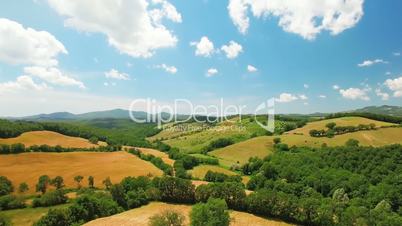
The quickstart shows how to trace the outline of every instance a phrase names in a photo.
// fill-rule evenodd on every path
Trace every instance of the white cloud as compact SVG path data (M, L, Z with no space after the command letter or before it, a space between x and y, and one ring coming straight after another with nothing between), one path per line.
M53 35L45 31L37 31L31 28L25 28L19 23L4 18L0 18L0 61L15 65L22 64L29 65L56 66L59 62L55 59L59 53L67 54L67 51L62 43L56 39Z
M332 88L335 90L339 90L341 88L337 85L333 85Z
M120 72L115 69L111 69L110 71L104 73L106 78L108 78L120 80L130 80L130 76L128 74Z
M256 72L259 70L257 68L251 65L248 65L247 68L248 72Z
M382 92L381 89L376 89L375 92L377 96L381 97L382 100L388 100L389 98L389 94L387 93Z
M206 75L207 77L211 77L217 74L218 72L218 70L214 68L210 68L209 70L208 68Z
M393 95L395 97L402 97L402 75L401 77L393 79L387 79L384 84L392 91L394 92Z
M214 44L205 36L203 36L200 40L199 42L191 42L190 45L196 47L195 54L197 56L201 56L208 57L212 55L215 50L214 49Z
M64 25L77 30L90 33L101 33L107 36L108 43L115 48L121 53L127 54L133 57L151 57L157 49L163 48L174 47L178 40L176 36L162 24L162 19L167 19L176 22L181 22L181 15L177 11L175 7L166 0L156 0L152 1L140 0L110 0L106 1L88 0L77 1L65 0L48 0L49 5L59 14L65 18Z
M324 99L328 97L325 95L318 95L320 96L318 97Z
M22 76L17 77L16 81L12 81L1 83L0 84L0 95L11 92L12 93L20 91L31 90L41 91L42 90L49 89L49 87L45 84L44 83L40 84L35 83L32 78L26 75L22 75Z
M82 89L85 89L85 85L80 81L77 80L62 73L58 68L52 67L47 68L45 67L37 66L33 66L31 67L24 67L24 73L28 75L37 77L49 83L61 86L76 86Z
M278 96L280 97L275 99L276 102L285 103L291 102L299 99L298 97L292 94L288 93L283 93Z
M299 98L302 100L307 100L308 98L306 95L302 94L298 96L300 97Z
M351 88L344 90L345 89L340 89L339 91L342 96L346 99L354 100L358 100L358 99L367 101L370 100L370 99L367 94L367 90L363 89L355 88Z
M304 84L303 86L306 90L307 88L308 90L309 86L308 84Z
M377 59L373 60L366 60L361 63L358 64L358 67L366 67L371 66L375 64L386 64L389 62L382 60L384 59Z
M392 73L388 71L384 74L387 75L391 75Z
M177 69L177 68L173 66L169 66L165 64L159 64L161 65L156 65L156 68L161 68L165 70L167 72L172 74L176 74L178 70Z
M237 57L243 50L242 46L239 44L233 41L230 41L228 45L224 45L221 47L221 51L222 50L226 53L226 57L230 59L233 59Z
M394 52L393 55L396 56L400 56L402 54L399 52Z
M253 15L258 18L262 17L266 18L270 16L278 17L279 21L278 25L288 32L294 33L299 35L306 39L312 40L321 32L325 30L330 31L332 35L336 35L356 25L363 15L363 4L364 0L350 0L346 1L342 0L262 0L230 0L228 7L229 14L233 22L241 33L245 34L248 30L249 24L248 10L250 9Z

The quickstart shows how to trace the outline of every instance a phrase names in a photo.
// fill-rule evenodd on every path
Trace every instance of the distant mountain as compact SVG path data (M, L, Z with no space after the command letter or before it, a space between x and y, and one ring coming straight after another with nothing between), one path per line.
M395 106L384 105L380 106L370 106L359 109L357 109L351 112L360 112L371 113L387 115L393 116L402 117L402 107L398 106Z
M80 114L75 114L67 112L59 112L48 114L42 114L30 116L15 118L9 118L12 119L30 120L35 121L60 121L79 120L83 120L106 119L130 119L130 114L128 110L120 109L114 109L112 110L100 111L84 113ZM147 113L143 111L133 111L132 114L136 119L143 120L147 120L149 116L152 121L153 115ZM167 119L170 117L170 114L162 111L161 116L162 118ZM177 115L178 119L182 119L187 117L184 115Z
M112 119L129 119L130 115L128 110L118 109L114 109L112 110L91 112L80 114L75 114L67 112L59 112L48 114L42 114L30 116L22 117L18 118L18 119L38 121L52 121L75 120L88 120L105 118ZM136 118L141 119L146 119L148 115L146 112L140 111L131 112Z

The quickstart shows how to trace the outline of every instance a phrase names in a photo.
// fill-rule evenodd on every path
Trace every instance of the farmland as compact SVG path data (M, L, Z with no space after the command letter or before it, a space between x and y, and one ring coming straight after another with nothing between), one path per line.
M99 187L103 187L102 182L106 177L110 177L112 182L118 182L125 177L130 176L135 176L148 175L159 176L163 174L160 170L150 163L142 160L131 154L122 151L120 152L83 152L61 153L25 153L14 155L0 155L0 175L6 175L16 186L22 182L26 182L30 188L29 192L35 192L35 185L41 175L47 175L52 178L56 176L63 176L66 187L76 187L76 183L73 181L74 176L80 175L85 177L83 183L87 183L86 178L92 175L95 179L95 186Z
M148 225L150 217L154 215L162 212L167 210L171 210L179 212L185 215L185 225L189 225L189 214L191 210L191 206L189 205L170 204L158 202L154 202L142 207L124 212L113 216L99 219L90 222L84 225L87 226L102 226L106 225L110 226L133 225ZM235 211L231 211L230 215L233 220L230 225L235 226L246 226L250 225L255 226L281 226L292 225L281 221L267 219L250 214L242 212Z
M30 132L26 132L17 137L13 138L0 138L0 144L9 144L22 143L27 147L35 145L44 145L55 146L59 145L66 148L95 148L101 145L106 145L106 142L99 142L99 145L93 144L86 139L77 137L67 136L56 132L48 131L34 131Z
M361 145L368 146L381 146L391 144L402 143L402 127L390 128L379 128L375 130L361 131L339 135L332 138L322 137L311 137L308 132L312 129L323 129L328 122L335 122L339 125L345 126L348 125L356 126L359 124L364 124L373 123L379 126L389 126L394 124L357 117L347 117L345 118L341 118L312 122L303 127L288 132L288 133L279 136L264 136L254 138L212 151L210 155L217 157L223 165L229 166L237 162L243 163L247 162L250 157L258 157L262 158L272 153L273 149L273 138L278 137L282 140L280 141L290 146L300 146L319 147L325 143L329 146L337 146L345 144L346 141L350 139L355 139L359 141Z
M376 127L389 126L396 125L392 123L391 123L374 120L361 117L342 117L340 118L330 119L317 121L309 123L303 127L295 129L296 130L289 131L289 134L298 134L309 135L309 131L314 129L317 130L325 129L326 124L331 123L336 123L337 126L358 126L359 124L363 124L367 125L373 123Z

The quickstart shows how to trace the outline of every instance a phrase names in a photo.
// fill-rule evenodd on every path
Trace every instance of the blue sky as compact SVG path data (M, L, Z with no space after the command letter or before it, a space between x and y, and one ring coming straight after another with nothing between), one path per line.
M0 18L5 19L0 24L0 79L0 105L0 115L24 115L59 111L82 112L115 108L128 108L129 101L138 98L155 98L158 102L170 103L176 98L186 98L196 103L211 104L223 97L227 104L247 105L249 112L258 104L270 98L276 98L276 112L288 113L334 112L372 105L402 105L402 17L400 13L402 2L393 0L351 0L350 6L340 1L332 5L325 1L311 1L303 6L294 6L291 1L265 0L266 6L259 5L251 0L211 1L172 1L160 0L150 1L145 9L139 9L147 0L123 0L125 6L119 6L118 1L109 1L110 6L95 7L91 0L68 3L68 1L23 0L19 1L1 1L0 6ZM300 15L309 15L316 6L324 14L336 9L342 21L336 21L331 25L324 25L322 18L315 18L315 24L306 22ZM213 43L213 49L202 46L196 55L197 44L203 36ZM142 24L144 19L152 18L153 8L162 19L147 25ZM247 27L238 6L247 7L243 14L249 19ZM33 49L26 53L17 46L24 46L26 41ZM227 45L234 55L229 59L223 45ZM230 45L231 41L241 46L241 51ZM39 31L46 31L51 37L39 35ZM216 73L208 76L209 69L215 69ZM248 65L252 66L257 71L248 71ZM18 35L27 36L15 42ZM27 31L34 28L33 36ZM36 55L45 49L45 54ZM116 39L112 45L109 39ZM55 41L63 46L55 46ZM34 45L42 43L40 48ZM282 23L290 15L290 19ZM149 28L154 29L148 34Z

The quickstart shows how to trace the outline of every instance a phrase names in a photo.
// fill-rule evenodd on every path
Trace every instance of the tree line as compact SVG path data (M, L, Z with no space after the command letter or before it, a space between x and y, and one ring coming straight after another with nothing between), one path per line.
M315 137L327 137L331 138L335 136L335 135L339 135L349 133L360 131L374 130L378 127L373 123L367 124L360 124L357 126L337 126L335 122L331 122L326 124L326 126L327 130L321 129L323 130L318 130L314 129L309 131L310 136ZM391 126L386 126L389 127ZM386 127L381 127L384 128Z
M23 144L21 143L18 143L9 145L5 144L0 144L0 154L16 154L30 152L59 152L57 153L64 152L109 152L120 151L122 147L120 146L122 145L113 145L101 146L89 148L66 148L59 145L55 146L43 145L35 145L27 147Z

